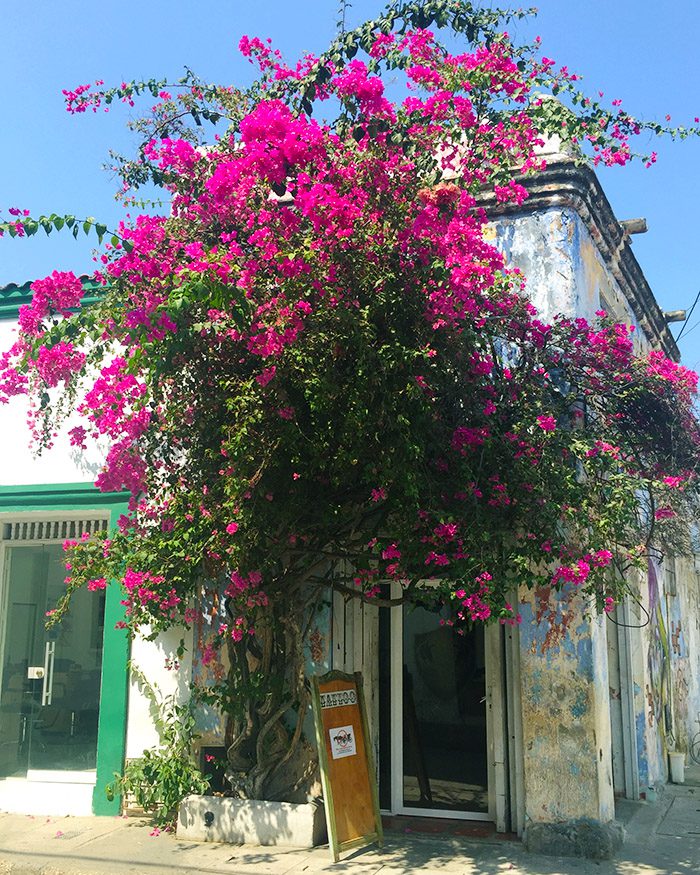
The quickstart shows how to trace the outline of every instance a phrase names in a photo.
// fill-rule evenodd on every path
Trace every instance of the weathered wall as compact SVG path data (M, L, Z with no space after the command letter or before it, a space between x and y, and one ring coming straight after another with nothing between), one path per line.
M621 676L616 628L609 648L612 670L608 676L608 650L603 619L590 622L568 604L568 596L552 597L554 606L544 609L537 596L529 595L523 601L522 662L523 720L525 728L526 808L529 819L564 819L585 814L598 818L612 817L609 750L614 749L617 790L631 791L624 781L625 758L637 771L640 792L647 795L666 778L666 724L672 729L679 747L686 751L700 706L700 682L697 669L700 640L698 581L691 561L677 561L677 597L666 594L664 573L653 565L639 583L639 608L631 603L629 621L632 627L628 640L629 672ZM526 214L502 217L489 227L489 234L503 252L509 266L519 267L527 279L526 291L543 318L550 319L557 313L593 319L602 308L619 320L634 324L637 349L650 346L615 275L617 264L605 260L589 227L572 207L553 206ZM625 695L629 696L634 725L625 732L622 716ZM554 772L560 777L556 784L548 779Z
M586 817L605 822L614 818L606 646L605 619L586 617L586 603L573 587L558 593L545 586L535 591L523 590L520 597L521 624L520 629L520 652L526 822L558 822Z
M605 822L614 818L609 688L605 619L586 616L586 603L571 589L558 594L546 588L533 593L525 591L521 594L521 672L525 799L526 822L558 822L586 817ZM603 300L607 307L615 306L615 315L629 319L628 311L620 312L625 300L581 217L571 208L552 207L528 214L501 218L492 227L492 237L504 254L508 265L520 268L526 278L526 292L545 320L559 313L593 319Z
M487 235L503 253L508 266L520 268L526 279L526 292L543 319L551 319L556 313L594 319L596 311L603 308L616 318L634 325L638 329L638 323L618 283L601 254L589 229L573 207L553 207L519 215L502 217L487 227Z
M696 563L692 557L677 557L675 564L677 591L678 595L670 598L670 655L672 664L674 729L678 749L687 752L692 738L700 729L698 722L700 715L700 577L696 569Z
M640 776L643 772L651 789L665 781L668 774L666 751L676 749L687 753L692 736L700 729L696 721L700 712L700 597L698 590L698 577L692 557L674 557L668 552L661 560L650 560L647 577L642 582L640 594L643 610L638 611L640 663L643 691L643 702L638 714L638 742L646 757L646 762L640 756Z

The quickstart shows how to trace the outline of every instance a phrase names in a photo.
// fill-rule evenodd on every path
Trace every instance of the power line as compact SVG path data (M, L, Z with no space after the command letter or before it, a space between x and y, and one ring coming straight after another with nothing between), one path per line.
M688 331L685 336L687 337L693 331L700 325L700 320L698 320ZM678 339L676 340L680 339L680 333Z
M690 318L700 298L700 290L698 292L692 306L687 314L680 331L676 339L676 344L680 339L684 332Z

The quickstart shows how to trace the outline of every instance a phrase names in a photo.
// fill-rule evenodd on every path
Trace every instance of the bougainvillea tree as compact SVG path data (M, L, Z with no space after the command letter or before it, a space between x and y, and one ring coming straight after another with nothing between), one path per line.
M425 580L438 581L430 596L451 604L456 627L484 621L517 622L517 586L577 587L595 610L610 609L625 589L625 573L693 504L700 432L693 411L697 377L656 350L635 349L631 328L600 314L598 323L562 315L545 325L528 300L526 281L484 237L483 192L506 204L524 201L528 176L543 169L543 139L557 134L579 159L620 165L635 157L632 142L649 125L581 96L574 76L531 48L514 46L504 31L510 14L438 1L390 5L382 17L338 38L326 53L288 66L268 42L243 37L239 48L261 71L254 86L242 90L203 83L190 73L178 83L152 82L78 88L65 94L71 113L152 96L148 116L134 124L144 137L137 160L121 160L124 198L140 186L157 184L170 196L165 214L145 213L122 225L101 250L103 295L81 310L81 282L58 271L33 285L33 302L21 310L19 339L2 360L1 396L29 394L35 443L47 445L63 419L81 417L69 430L75 447L103 440L107 458L96 485L103 490L129 490L132 508L115 533L69 545L70 570L62 614L75 588L102 589L112 580L124 588L125 625L157 630L192 620L204 584L219 590L216 645L228 651L229 675L209 692L228 716L228 758L235 792L265 798L299 741L302 723L288 718L306 708L303 639L316 607L330 590L380 605L426 599ZM76 232L82 223L70 216L31 217L15 210L1 228L17 237L64 224ZM458 54L444 48L431 29L451 29L462 41ZM387 598L385 581L397 581L399 596ZM395 100L384 87L389 72Z

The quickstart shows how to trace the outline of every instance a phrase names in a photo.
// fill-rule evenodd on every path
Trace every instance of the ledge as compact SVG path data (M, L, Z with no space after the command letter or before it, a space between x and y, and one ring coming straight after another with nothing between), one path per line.
M185 798L180 805L176 835L178 839L187 841L218 842L264 846L281 846L303 848L310 848L327 841L323 806L314 803L300 804L191 795Z

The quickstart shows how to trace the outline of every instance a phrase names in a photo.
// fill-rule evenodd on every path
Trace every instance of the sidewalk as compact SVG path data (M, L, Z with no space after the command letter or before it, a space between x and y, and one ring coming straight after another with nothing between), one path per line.
M621 801L618 816L626 825L627 841L615 860L599 862L572 858L547 857L529 854L519 842L500 839L467 839L463 837L389 833L384 849L368 848L345 855L337 865L332 863L327 848L296 850L182 842L167 834L151 835L152 828L146 821L132 818L78 818L34 817L0 813L0 875L168 875L191 875L209 873L236 875L306 875L326 871L356 875L396 875L419 870L428 875L593 875L696 875L700 872L700 769L694 767L683 786L670 785L655 803Z

